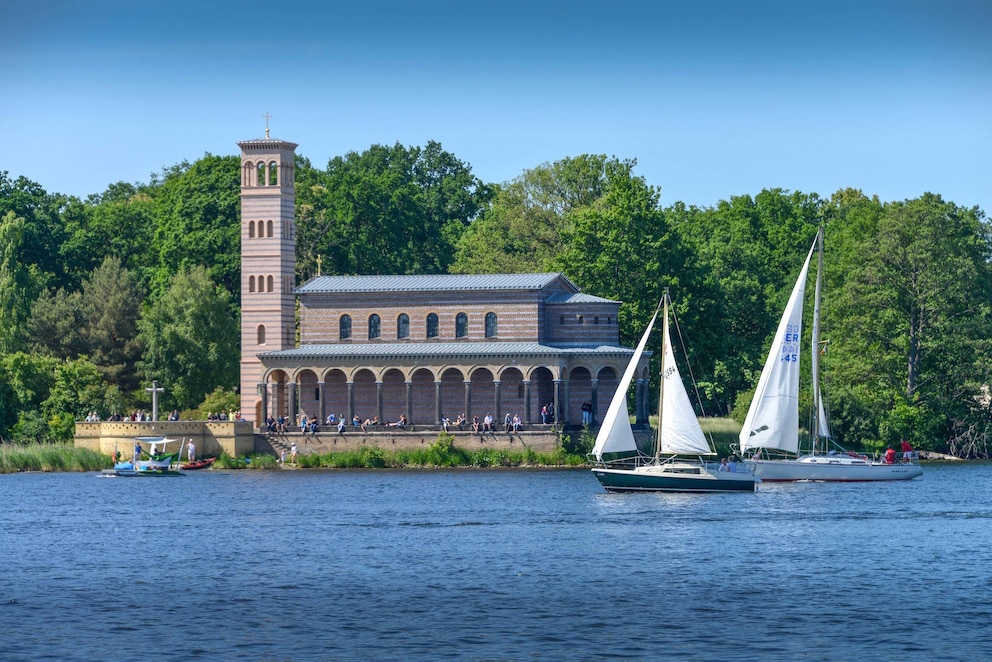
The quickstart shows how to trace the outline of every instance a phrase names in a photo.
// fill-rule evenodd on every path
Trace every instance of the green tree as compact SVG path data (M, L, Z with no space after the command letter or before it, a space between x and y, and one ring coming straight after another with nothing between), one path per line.
M55 291L46 288L31 306L31 313L26 322L30 348L35 351L59 358L76 358L87 352L87 345L83 334L84 318L81 304L82 296L80 292L67 292L63 287Z
M0 357L0 416L0 437L6 436L6 431L16 429L18 421L28 412L34 412L40 417L41 404L50 397L55 383L55 374L58 360L51 357L19 352Z
M152 294L159 297L169 286L174 275L199 265L206 268L211 279L226 289L234 302L240 300L240 162L237 156L215 156L207 154L193 164L184 162L164 171L164 178L154 191L156 225L152 241L152 249L157 258L151 283Z
M83 322L82 332L86 340L87 352L93 363L97 365L105 382L116 385L126 392L133 391L139 387L136 364L141 355L137 324L142 296L137 281L116 257L107 257L100 266L95 269L83 283L83 292L80 300Z
M564 247L562 233L571 221L570 213L574 210L590 206L602 196L608 184L608 171L634 167L635 161L624 162L601 155L581 155L546 164L524 172L521 176L497 189L492 202L461 236L456 248L455 261L450 270L454 273L540 272L548 270L553 260Z
M62 250L77 281L81 282L95 270L107 256L113 256L119 260L122 266L141 279L143 290L146 286L155 258L155 252L148 249L152 244L157 217L154 197L155 189L149 186L119 182L109 186L103 194L90 196L86 201L85 212L78 214L67 220L67 232L69 236Z
M75 422L84 419L88 412L95 411L107 415L103 410L104 386L98 367L85 358L59 362L55 367L53 384L49 396L40 406L47 425L47 440L67 442L74 436Z
M470 167L444 150L439 143L431 142L424 148L374 145L363 153L352 152L329 161L326 172L315 170L304 160L298 160L297 184L298 272L302 281L317 273L317 255L327 258L323 272L373 274L444 273L451 262L454 243L491 195L490 189L471 174Z
M32 303L42 289L40 285L41 279L36 268L25 261L25 251L26 223L23 217L16 217L12 210L0 219L0 355L17 351L25 346L25 326L30 313Z
M987 391L992 368L988 359L992 334L992 268L992 237L979 209L964 209L928 193L917 199L882 205L854 191L841 191L831 200L830 244L836 247L828 272L830 291L835 295L826 308L831 333L830 356L824 367L832 381L841 385L841 391L864 401L872 413L875 428L863 432L888 443L904 435L925 448L966 435L987 434L989 415ZM841 418L839 433L847 431Z
M225 289L212 283L205 267L195 267L189 271L183 270L176 275L166 293L158 300L144 306L138 323L139 333L145 348L139 367L147 379L159 381L166 389L162 400L167 408L189 409L197 405L216 387L232 388L237 384L239 364L237 321L231 313L230 296Z

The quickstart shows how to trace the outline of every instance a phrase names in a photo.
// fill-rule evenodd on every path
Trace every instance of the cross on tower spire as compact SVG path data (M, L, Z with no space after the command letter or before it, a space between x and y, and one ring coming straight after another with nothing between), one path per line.
M269 140L269 119L271 119L271 115L266 111L265 115L263 115L263 119L264 118L266 122L265 133L265 138Z

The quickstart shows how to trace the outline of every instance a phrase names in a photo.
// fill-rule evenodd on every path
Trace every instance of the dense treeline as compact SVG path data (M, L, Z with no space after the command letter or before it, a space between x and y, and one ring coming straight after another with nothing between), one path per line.
M587 292L621 301L621 341L632 345L668 286L688 348L684 375L692 374L699 388L701 414L743 416L784 304L820 223L827 229L824 339L828 341L823 367L835 439L850 447L907 438L920 447L971 456L988 456L992 316L992 234L981 209L961 207L929 192L909 201L884 202L855 190L841 190L829 197L773 189L727 199L705 208L660 202L660 190L636 174L636 161L588 154L534 167L508 183L484 183L437 142L423 147L381 146L331 159L323 170L297 157L298 278L301 282L318 273L472 273L562 271ZM208 155L168 168L145 184L118 183L84 200L48 192L34 182L0 173L0 437L24 443L69 439L73 423L93 410L102 416L148 407L147 383L154 379L166 385L162 409L214 408L234 401L239 355L239 159Z

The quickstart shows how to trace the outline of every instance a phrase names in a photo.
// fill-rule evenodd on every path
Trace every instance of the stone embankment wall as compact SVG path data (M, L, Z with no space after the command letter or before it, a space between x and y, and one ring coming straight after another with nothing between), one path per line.
M116 448L126 458L130 458L136 437L155 436L164 436L180 441L192 439L198 457L217 456L223 451L232 456L252 454L255 444L252 423L247 421L208 422L204 421L177 421L135 422L123 421L119 422L77 423L75 427L74 446L81 448L86 448L112 456ZM170 444L167 451L179 451L179 444Z
M433 429L406 431L354 431L351 427L342 435L336 431L302 434L298 431L256 436L255 452L280 454L295 442L300 453L327 453L357 451L369 446L378 447L389 450L404 450L430 447L437 439L440 431ZM477 433L454 431L449 433L454 437L453 445L471 451L489 448L519 451L529 448L540 453L552 453L558 445L558 434L549 431L531 431L509 434L503 432L481 435Z

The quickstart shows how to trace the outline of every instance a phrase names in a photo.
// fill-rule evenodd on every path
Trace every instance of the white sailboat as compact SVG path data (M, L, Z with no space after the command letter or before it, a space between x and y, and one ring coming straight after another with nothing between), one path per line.
M751 453L744 461L763 481L867 481L912 479L922 474L922 469L913 454L896 462L880 462L859 454L842 450L827 450L825 446L830 436L819 382L820 326L823 268L823 231L821 227L807 257L778 327L740 434L740 449L742 454ZM812 351L813 399L817 404L812 438L824 438L824 448L817 450L815 441L807 453L801 453L799 446L799 400L802 311L808 272L814 251L818 256L812 335Z
M740 472L721 471L716 463L705 463L700 456L715 455L701 430L676 364L670 340L668 313L668 290L644 333L626 369L605 416L592 452L594 463L593 472L606 490L616 492L664 491L669 492L700 492L755 491L757 481L753 474L742 466ZM636 372L659 312L663 307L664 311L661 393L659 400L659 428L654 457L645 456L638 451L630 423L627 405L627 391ZM679 457L696 455L698 459L689 460Z

